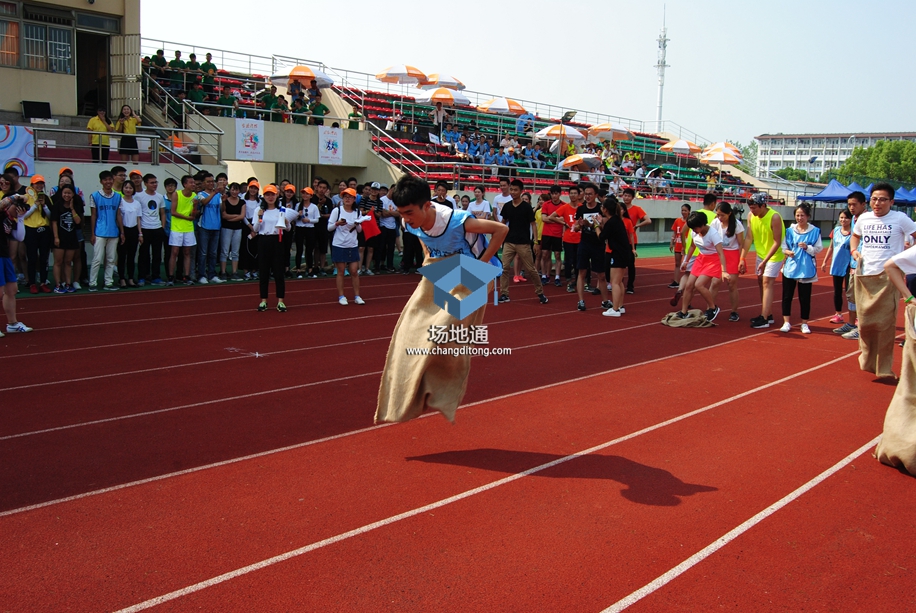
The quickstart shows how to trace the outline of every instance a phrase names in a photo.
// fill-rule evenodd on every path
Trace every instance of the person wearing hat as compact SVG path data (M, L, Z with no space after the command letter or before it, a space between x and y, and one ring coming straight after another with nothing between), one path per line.
M319 208L310 201L315 191L308 187L300 190L300 199L295 208L297 216L295 222L296 268L298 272L297 278L308 276L315 278L313 263L316 238L316 230L315 225L320 219ZM302 264L303 254L305 255L305 269ZM294 185L287 186L294 190Z
M0 286L2 286L2 305L7 319L6 334L31 332L32 328L28 327L17 319L16 308L16 295L18 291L18 282L17 277L11 256L11 248L24 239L24 228L21 219L21 201L5 197L0 202ZM0 332L0 338L4 333Z
M362 232L361 222L362 217L355 207L356 191L352 188L347 188L341 194L341 204L332 211L327 224L329 232L333 230L333 236L331 244L332 260L336 268L336 281L340 305L347 305L348 301L344 293L344 272L348 269L355 297L354 302L358 305L366 304L360 295L358 274L360 259L357 236Z
M262 197L266 207L258 210L252 227L258 238L259 287L261 300L257 309L260 313L268 309L267 303L271 274L273 274L276 294L278 301L277 308L278 312L286 312L287 308L284 302L285 292L285 281L283 257L285 252L281 235L291 231L290 223L283 210L279 206L279 188L272 184L264 188Z
M50 214L50 200L44 192L45 188L45 180L43 176L36 174L31 179L31 190L27 196L29 208L24 215L26 256L27 264L27 280L32 294L42 293L51 293L51 288L48 282L48 265L53 239L51 231Z

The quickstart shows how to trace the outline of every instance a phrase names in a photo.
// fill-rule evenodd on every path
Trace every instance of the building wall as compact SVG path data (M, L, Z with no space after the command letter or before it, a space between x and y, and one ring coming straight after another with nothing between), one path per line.
M758 151L756 173L758 177L765 177L779 169L789 167L819 174L839 167L849 158L856 147L870 147L880 140L907 140L916 141L916 134L902 133L894 135L874 134L850 134L823 134L767 135L757 137ZM813 157L818 158L813 162L808 161Z
M45 102L50 102L52 115L77 115L76 77L72 75L58 74L33 70L27 70L12 68L0 68L0 82L4 83L0 91L0 109L13 112L21 111L21 100Z

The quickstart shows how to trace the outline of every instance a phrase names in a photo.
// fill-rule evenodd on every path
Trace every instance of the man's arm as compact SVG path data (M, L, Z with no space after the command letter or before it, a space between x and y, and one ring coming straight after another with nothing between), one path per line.
M639 222L634 226L634 230L647 225L650 225L652 222L651 218L650 218L647 213L640 222Z
M93 246L95 243L95 232L97 216L97 210L94 201L94 197L90 194L90 226L89 228L90 242Z
M853 233L850 239L850 250L852 258L857 261L860 259L860 254L858 251L858 247L862 238L854 233Z
M902 297L908 297L904 300L908 303L912 301L913 297L906 283L905 275L896 263L891 259L884 264L884 269L887 274L889 279L900 293Z
M468 218L464 224L465 231L480 234L492 234L491 240L485 252L480 256L480 260L488 262L494 257L503 243L508 233L508 227L498 222L487 220L481 220L474 218Z

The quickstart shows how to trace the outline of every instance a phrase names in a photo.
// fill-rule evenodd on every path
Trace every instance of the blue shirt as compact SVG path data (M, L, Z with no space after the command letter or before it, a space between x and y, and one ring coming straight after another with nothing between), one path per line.
M121 195L116 192L107 197L100 190L91 196L92 201L91 206L93 205L96 210L96 224L94 230L95 236L105 238L117 238L120 234L117 224L117 217L118 211L121 201Z
M843 277L848 273L851 261L851 255L849 242L852 235L851 230L849 235L843 235L841 227L837 226L833 232L832 244L833 248L833 257L830 270L830 275Z
M201 205L201 216L198 224L200 228L211 231L221 229L221 214L220 210L221 200L221 194L216 193L207 205ZM198 201L206 198L207 194L202 192L197 195Z
M446 142L453 143L457 143L459 136L457 132L453 131L445 130L442 134L442 140Z
M473 156L477 156L480 150L480 145L475 142L471 142L471 143L468 147L468 154Z
M496 164L499 157L492 151L487 151L484 155L484 164Z
M461 153L467 153L468 149L468 144L469 143L460 141L456 143L456 151L460 152Z
M499 166L500 165L505 166L510 166L514 164L514 156L507 153L502 153L497 156Z
M803 242L807 245L821 245L820 229L810 224L808 230L800 234L794 225L786 229L785 239L786 249L794 251L794 257L786 257L783 269L783 274L786 278L797 279L809 279L817 277L817 270L815 258L797 245Z

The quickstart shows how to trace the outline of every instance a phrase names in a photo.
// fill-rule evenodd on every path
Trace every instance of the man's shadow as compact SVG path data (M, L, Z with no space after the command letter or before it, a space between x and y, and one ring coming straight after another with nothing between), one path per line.
M534 473L535 476L555 478L604 479L616 481L626 486L621 492L623 497L634 503L658 506L678 506L681 502L681 497L699 493L717 491L716 487L685 483L666 470L641 464L619 456L590 454L576 457L562 463ZM512 474L520 473L565 457L553 454L495 449L477 449L475 450L452 451L405 458L409 461L416 461L464 466Z

